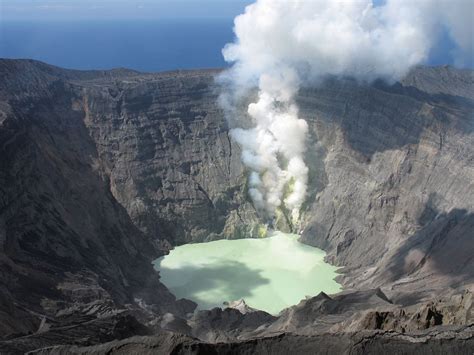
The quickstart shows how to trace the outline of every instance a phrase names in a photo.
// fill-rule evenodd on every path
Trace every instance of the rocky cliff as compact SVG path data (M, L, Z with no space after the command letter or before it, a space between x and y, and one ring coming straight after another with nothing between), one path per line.
M403 82L392 85L377 83L368 87L352 81L329 81L322 88L303 91L299 97L302 114L310 123L313 137L308 164L313 170L313 199L309 201L305 217L306 225L302 238L304 242L321 247L329 252L329 261L346 268L342 281L347 288L382 287L389 296L397 298L396 292L418 288L421 293L440 289L472 286L474 222L474 133L474 78L472 72L441 67L437 68L418 68L412 71Z
M61 344L85 346L136 335L146 335L165 327L212 343L292 332L306 337L330 331L335 334L366 329L418 331L445 324L461 327L473 321L470 313L472 298L463 292L473 289L474 271L474 83L473 72L446 67L414 69L400 84L378 82L368 85L349 80L328 79L319 87L302 89L297 98L301 115L309 122L310 132L306 161L310 169L310 190L302 215L302 242L328 250L328 261L344 268L340 280L346 290L339 297L317 296L283 312L277 319L258 311L244 314L236 310L202 312L189 316L195 306L188 300L176 300L160 282L150 262L174 245L219 238L235 238L258 235L260 221L246 194L246 172L240 161L239 147L228 138L228 126L217 103L219 88L214 79L217 70L185 71L149 74L122 69L107 71L82 71L66 70L29 60L0 60L0 300L1 334L7 338L0 346L5 351L25 351ZM347 340L347 350L361 343ZM473 329L455 328L465 336ZM219 351L226 352L230 349L219 345ZM244 352L250 345L237 345Z
M194 307L175 303L175 299L160 282L149 261L162 253L159 242L150 238L136 227L125 209L112 195L110 178L103 167L96 144L92 139L85 123L85 110L76 106L76 101L84 99L77 92L78 88L67 80L89 77L87 73L68 72L30 61L4 61L0 62L1 83L0 96L1 113L0 120L0 268L1 272L0 307L1 316L0 331L3 336L30 333L39 329L45 321L54 324L69 315L91 312L107 314L110 310L140 301L162 310L178 311L183 305L185 313ZM102 75L112 78L127 74L118 71Z

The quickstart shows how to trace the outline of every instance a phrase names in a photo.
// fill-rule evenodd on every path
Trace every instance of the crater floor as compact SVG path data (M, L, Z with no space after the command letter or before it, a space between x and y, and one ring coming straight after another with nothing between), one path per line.
M277 315L282 309L298 303L303 297L316 295L322 291L326 293L334 293L340 291L340 286L335 280L337 268L324 262L325 251L297 242L298 235L275 232L269 237L261 239L222 240L204 243L190 244L177 247L168 255L155 260L155 268L160 271L162 282L179 298L186 298L195 301L200 309L206 309L223 306L223 301L235 301L243 298L249 306Z

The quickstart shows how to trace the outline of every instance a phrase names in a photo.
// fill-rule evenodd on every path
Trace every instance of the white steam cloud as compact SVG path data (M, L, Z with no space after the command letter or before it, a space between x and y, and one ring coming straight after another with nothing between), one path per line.
M238 128L240 119L236 117L229 117L238 127L231 130L231 136L243 147L242 160L251 171L249 179L249 192L257 209L266 213L269 218L273 217L277 208L284 207L291 212L294 222L298 221L300 208L306 197L308 170L304 162L305 144L308 128L306 122L298 117L298 109L295 104L294 97L301 85L315 82L325 75L346 75L369 81L379 77L391 80L399 79L413 66L425 61L436 42L441 28L446 28L457 46L456 51L459 64L472 59L473 34L472 30L474 2L470 0L388 0L380 6L375 6L371 0L292 0L258 0L254 4L247 6L245 13L235 19L236 42L226 46L223 51L226 61L235 63L222 77L230 84L229 91L222 95L221 101L229 116L238 114L234 106L248 90L258 86L258 100L248 106L248 114L254 125L250 128Z

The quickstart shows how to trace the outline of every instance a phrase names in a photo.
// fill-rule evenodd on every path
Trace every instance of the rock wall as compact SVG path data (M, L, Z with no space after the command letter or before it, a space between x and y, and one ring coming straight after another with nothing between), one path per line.
M350 81L330 81L320 89L303 91L299 98L302 114L310 123L313 141L310 145L308 164L313 170L312 193L305 215L306 226L301 240L329 251L328 261L345 267L345 275L341 280L347 288L356 288L388 286L383 290L393 298L399 290L411 291L415 286L420 292L450 288L472 288L474 261L471 257L474 246L474 124L473 77L472 72L439 67L436 72L444 83L442 88L428 86L434 70L430 68L417 68L407 77L407 83L391 85L376 83L369 87ZM410 85L422 82L423 91ZM458 96L458 90L465 96Z
M214 84L214 77L218 71L192 71L140 76L126 81L91 83L81 83L83 102L77 102L78 107L82 106L86 112L85 123L98 148L100 159L110 179L112 193L125 208L132 219L141 230L154 238L169 241L172 245L218 238L239 238L251 235L256 236L258 219L245 190L246 176L241 163L239 147L229 139L227 125L217 104L218 89Z
M260 313L240 319L240 314L214 311L191 318L186 315L195 308L191 301L176 300L160 282L150 262L174 245L213 239L258 236L261 223L246 193L246 172L240 161L240 148L229 139L227 123L216 101L220 90L213 80L218 71L209 70L146 74L122 69L110 71L69 71L32 61L0 60L0 319L0 335L16 339L0 344L9 350L18 346L25 351L61 342L86 346L116 338L146 333L173 318L173 324L187 334L198 334L201 339L221 337L250 336L306 329L327 330L335 316L347 317L338 311L358 305L349 325L358 331L367 325L409 321L397 315L398 306L409 306L442 294L454 294L473 288L474 250L474 113L473 72L448 68L415 68L402 83L390 85L378 82L368 85L348 80L326 80L322 86L302 89L297 98L301 114L311 126L306 161L310 169L310 191L302 212L302 241L325 249L331 262L344 268L340 279L346 291L334 302L322 295L291 308L276 320ZM268 349L256 343L240 344L238 349ZM327 318L317 322L322 307ZM216 351L227 351L229 345L219 345ZM206 350L208 345L199 343L195 346ZM101 328L101 339L93 335ZM255 324L266 325L257 332ZM240 322L229 324L237 315ZM349 348L360 343L347 343Z

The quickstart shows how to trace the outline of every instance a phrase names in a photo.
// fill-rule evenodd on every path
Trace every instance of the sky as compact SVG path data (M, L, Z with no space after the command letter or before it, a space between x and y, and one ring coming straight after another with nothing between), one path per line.
M187 18L232 18L243 12L246 5L253 2L249 0L99 0L0 0L1 7L0 16L2 21L24 20L69 21L89 19L87 20L158 19Z

